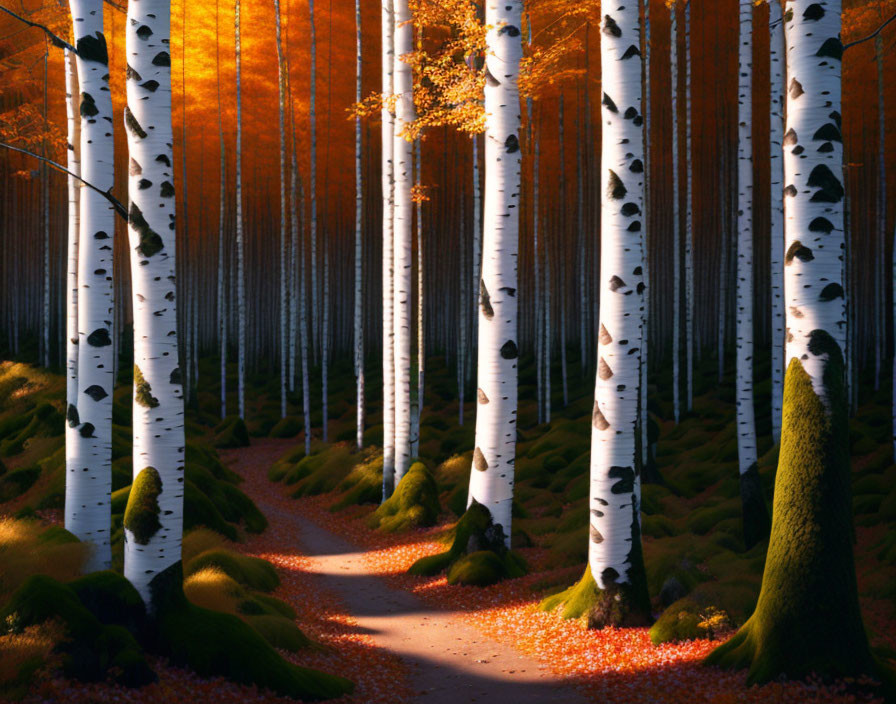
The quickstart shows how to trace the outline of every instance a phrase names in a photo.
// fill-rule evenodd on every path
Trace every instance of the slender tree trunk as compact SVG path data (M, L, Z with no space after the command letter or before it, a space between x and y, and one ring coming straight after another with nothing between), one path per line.
M517 410L517 369L519 350L517 337L518 283L517 268L519 223L518 198L520 189L519 98L518 80L522 51L521 38L522 0L486 0L485 21L490 28L487 37L485 104L486 121L485 144L485 196L483 226L483 256L480 301L476 435L468 503L475 501L485 506L503 530L506 544L510 546Z
M686 177L685 210L686 216L685 247L685 282L686 316L685 340L686 350L686 411L691 412L693 404L694 341L694 313L695 309L694 290L693 239L693 171L692 132L692 68L690 30L690 0L685 1L685 24L686 108L686 135L685 158Z
M49 202L50 198L49 181L49 170L46 164L42 162L40 168L43 247L42 246L43 264L42 272L43 276L41 334L42 364L47 369L50 364L50 309L50 281L51 277L50 262L50 217ZM44 92L43 119L45 128L47 127L48 109L48 65L49 51L44 53ZM42 145L42 151L46 157L46 141Z
M220 364L220 383L221 417L225 418L227 414L227 321L228 311L227 307L225 238L226 168L226 156L223 126L223 114L221 100L220 61L220 43L216 41L217 98L218 102L218 120L220 151L219 212L217 289L217 315L219 336ZM219 0L216 0L216 37L218 36Z
M678 61L677 4L673 2L669 6L671 21L671 37L670 42L671 60L672 140L673 202L672 210L673 222L673 339L672 343L673 363L673 414L676 425L680 419L680 396L681 382L680 378L681 320L681 269L680 196L679 186L680 174L679 150L678 97L679 70Z
M649 276L649 248L651 233L650 193L651 179L651 141L650 128L651 124L650 21L650 0L644 0L644 51L643 55L644 107L643 141L644 145L644 168L643 225L643 280L644 286L642 328L639 412L639 424L641 444L641 462L645 466L649 460L648 407L648 354L651 290L651 284Z
M172 165L170 22L170 3L166 0L142 0L129 4L126 43L128 63L126 127L131 163L129 182L130 210L129 228L134 316L134 355L133 454L134 480L125 519L125 576L133 583L153 613L153 583L165 580L167 571L180 568L182 530L184 463L183 390L177 358L176 283L176 253L175 230L168 227L174 221L175 199Z
M309 112L310 152L310 180L309 184L310 202L310 260L311 282L311 316L312 354L313 358L317 359L320 349L319 306L319 296L317 262L318 258L317 249L317 228L318 224L317 209L317 145L316 122L316 70L317 56L316 29L314 11L314 0L309 0L310 36L310 89Z
M79 388L79 333L78 316L79 306L78 293L80 202L83 196L80 182L73 175L67 178L68 196L67 275L66 300L66 355L67 387L66 391L67 417L65 434L66 450L66 482L65 525L68 530L87 531L78 525L78 519L82 518L79 501L84 502L83 494L86 488L80 476L83 472L81 457L86 443L79 430L78 416ZM75 54L66 50L65 59L67 130L68 145L67 152L67 169L75 175L80 175L81 136L80 95Z
M736 419L741 496L743 505L743 525L745 546L750 548L767 535L769 527L768 516L758 471L758 459L753 394L753 222L752 95L752 38L753 0L740 0L740 10L738 106L738 169L737 260Z
M561 388L564 409L568 404L568 378L566 336L567 307L566 302L566 273L567 269L565 257L561 256L558 259L559 322L560 353L561 363ZM561 92L559 104L559 153L560 181L559 188L560 210L559 217L560 225L559 232L561 239L566 236L566 209L567 205L565 155L565 109L564 97Z
M411 454L415 457L419 455L419 438L422 419L422 412L424 401L424 376L426 353L426 345L424 307L424 268L422 208L422 202L418 201L416 209L417 220L416 224L417 244L417 343L418 366L417 391L417 413L415 439L415 446ZM422 147L421 140L416 141L416 183L421 184L422 158Z
M382 156L383 226L382 284L383 292L383 434L384 467L383 472L383 501L390 496L395 485L395 391L393 270L394 232L394 163L393 159L395 126L395 116L386 105L382 112ZM393 95L394 49L394 27L393 0L383 0L382 11L382 92L386 99Z
M399 483L410 466L411 406L410 394L412 273L413 269L412 248L413 204L411 193L413 178L413 143L404 137L405 127L414 120L412 67L402 59L413 50L413 31L407 0L394 0L394 92L397 97L394 133L394 209L393 224L394 230L393 271L394 325L395 421L395 486Z
M363 313L363 256L362 233L363 195L362 170L362 137L360 117L355 117L355 216L354 323L354 360L356 383L356 442L358 450L362 450L363 442L365 405L364 342ZM356 46L356 102L360 103L362 90L362 33L360 0L355 0Z
M774 520L759 599L754 614L734 637L710 655L711 664L749 669L748 684L763 683L780 677L803 678L812 673L821 677L870 675L875 671L859 609L854 565L847 408L843 380L843 349L846 343L845 312L842 281L843 209L841 118L841 3L837 1L790 0L785 17L788 74L787 129L784 139L785 186L785 286L788 338L782 437L774 497Z
M279 307L280 377L280 405L281 419L287 416L288 353L287 253L286 238L288 200L287 195L285 109L285 63L281 37L280 0L274 0L277 54L278 58L278 91L280 154L280 234L278 254L279 266Z
M77 426L81 439L77 460L80 466L67 475L65 527L93 548L85 569L89 571L108 568L111 563L110 534L111 510L111 434L112 396L114 387L112 338L113 296L113 253L115 214L109 202L93 189L82 188L79 210L78 267L78 390L76 408L68 408L68 423ZM112 108L108 77L108 55L103 26L103 8L101 0L71 0L75 42L79 53L76 61L80 94L80 177L104 191L111 189L114 183L114 143L111 126Z
M236 269L237 289L238 365L238 416L245 419L245 378L246 356L246 315L243 226L242 179L242 128L241 119L242 115L241 98L241 29L240 24L241 0L235 0L235 45L236 67L236 108L237 112L236 141L236 244L237 265Z
M772 343L771 347L772 433L774 442L779 442L782 418L784 368L785 316L783 283L784 271L784 198L783 194L784 174L782 147L784 124L785 47L781 0L768 0L770 31L770 93L771 111L770 134L770 234L771 250L770 263L771 269Z
M475 351L478 344L478 332L479 324L477 312L478 308L479 289L481 281L482 251L482 214L481 181L479 163L479 135L475 133L472 137L473 149L472 155L473 165L473 223L472 246L472 267L473 297L472 334L472 346Z

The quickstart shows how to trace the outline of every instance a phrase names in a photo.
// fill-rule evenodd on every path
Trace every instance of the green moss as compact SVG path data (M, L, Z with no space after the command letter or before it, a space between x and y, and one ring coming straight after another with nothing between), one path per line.
M440 511L437 485L430 471L421 462L416 462L410 468L392 494L369 518L368 523L371 527L388 532L399 532L423 526L431 526L436 523Z
M335 504L330 507L330 511L339 511L350 506L378 503L382 500L382 482L383 460L382 453L378 452L369 459L355 466L349 474L340 484L337 488L338 492L342 493L342 497Z
M130 582L120 574L107 570L86 575L68 584L83 605L104 624L123 626L131 633L142 634L147 626L145 606L139 594Z
M214 429L215 435L213 442L214 448L228 448L249 447L249 435L247 427L243 419L235 416L230 416L224 420Z
M294 416L288 416L278 421L269 432L269 436L275 438L288 438L295 437L301 433L303 429L303 423L300 417Z
M262 606L263 612L272 615L279 615L291 620L295 620L298 616L294 608L286 602L282 600L267 594L256 593L251 597Z
M187 480L184 487L184 529L187 530L198 527L203 526L221 534L233 542L237 539L237 532L233 525L226 521L212 501L192 482Z
M223 548L216 548L201 553L191 560L185 567L185 574L189 576L207 567L217 567L235 581L245 586L265 592L271 592L281 583L274 566L262 559L237 553Z
M771 527L771 523L762 487L757 465L755 464L740 475L740 488L743 516L743 534L744 544L748 550L768 537Z
M133 534L135 542L141 545L147 545L152 537L162 527L159 518L160 508L158 502L158 498L162 491L162 483L158 471L152 467L145 467L136 477L130 491L126 509L124 515L123 526Z
M35 484L40 477L41 471L38 466L31 466L12 471L3 476L0 480L0 503L7 501L22 495Z
M201 677L224 676L235 681L269 689L279 694L306 700L320 700L338 697L353 691L353 684L344 678L293 665L282 658L256 630L234 615L211 611L191 604L183 595L181 567L178 563L155 577L150 585L157 614L157 641L159 650L175 663L188 666Z
M134 364L134 401L139 405L145 408L151 409L159 406L159 401L152 394L151 385L145 379L139 367Z
M670 605L653 625L649 632L650 638L654 645L670 642L678 642L702 638L707 635L706 629L699 627L703 619L700 613L700 607L691 599L683 598Z
M803 678L813 672L829 676L849 676L875 672L859 610L853 558L850 495L850 467L847 439L846 399L843 384L843 359L838 344L824 332L814 331L810 352L827 355L821 382L826 393L826 404L814 391L812 381L799 359L792 359L786 374L781 451L775 487L772 531L759 599L754 613L733 638L710 654L706 663L732 669L749 669L748 683L763 683L783 675L790 678Z
M254 629L271 645L275 648L291 652L296 652L311 645L312 641L304 634L292 620L279 615L258 614L246 617L246 621Z
M447 583L452 584L459 584L482 587L491 585L501 581L505 573L505 567L496 553L489 551L479 551L462 557L451 565L447 573Z
M242 521L247 532L256 534L261 533L267 528L268 523L266 518L251 499L237 487L228 483L220 482L220 489L228 505L235 515L233 522Z

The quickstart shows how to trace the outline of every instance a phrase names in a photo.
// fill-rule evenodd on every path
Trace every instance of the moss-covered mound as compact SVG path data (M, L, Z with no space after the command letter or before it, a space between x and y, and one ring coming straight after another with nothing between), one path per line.
M343 678L296 666L284 660L258 632L235 615L210 610L192 604L186 597L182 588L181 567L179 563L156 577L151 586L158 610L156 639L160 650L174 662L188 666L201 676L224 676L235 681L270 689L279 694L306 700L320 700L338 697L352 691L353 684Z
M184 570L187 577L209 567L217 568L241 585L264 592L271 592L281 583L274 567L268 562L262 559L245 555L223 548L214 548L203 552L191 559L186 565Z
M229 416L214 428L214 436L213 445L217 448L231 448L248 447L250 443L248 429L244 420L236 416Z
M586 617L588 628L602 628L606 626L625 627L642 627L650 624L649 604L645 606L643 596L639 597L637 589L628 584L608 584L605 589L600 589L592 574L590 565L588 565L581 579L566 590L548 597L541 602L540 608L545 611L552 611L562 606L561 617L567 619Z
M275 438L290 438L295 437L301 433L303 429L303 423L301 418L297 416L286 416L278 421L269 432L269 436Z
M415 462L402 479L389 499L384 502L369 518L370 527L388 532L400 532L419 527L435 525L440 512L438 488L432 474L422 462Z
M488 509L474 500L455 527L452 545L448 551L419 559L409 568L409 573L430 576L447 570L451 583L479 586L488 586L504 579L518 577L526 574L526 566L522 558L507 548L504 535L500 525L495 524Z
M366 504L379 504L382 498L383 457L381 452L367 452L364 459L357 464L335 490L342 496L329 509L334 512L340 511L351 506Z

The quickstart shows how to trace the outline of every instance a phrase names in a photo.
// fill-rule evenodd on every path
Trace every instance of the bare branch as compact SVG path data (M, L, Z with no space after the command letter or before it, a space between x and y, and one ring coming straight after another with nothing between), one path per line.
M885 27L896 20L896 13L882 24L871 34L863 38L844 45L843 50L845 51L850 48L863 43L878 36Z
M43 31L54 45L59 48L66 49L77 54L79 53L76 48L55 34L47 26L31 21L24 17L17 14L3 5L0 5L0 10L31 27L39 29Z
M111 188L108 192L102 190L56 162L33 152L6 143L0 142L0 147L30 156L38 160L47 164L58 171L76 179L105 198L113 207L117 214L127 222L128 220L128 212L124 205L116 198L111 193Z

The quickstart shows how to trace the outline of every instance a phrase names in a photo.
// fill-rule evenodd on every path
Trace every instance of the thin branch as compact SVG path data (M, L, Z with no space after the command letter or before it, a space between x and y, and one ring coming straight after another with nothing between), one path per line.
M863 38L844 45L843 50L845 51L850 48L863 43L878 36L885 27L896 20L896 13L882 24L871 34Z
M72 52L78 54L77 49L73 46L55 34L46 26L32 21L16 13L4 6L0 5L0 11L4 12L31 27L40 29L44 32L53 44L59 48L67 49Z
M104 191L70 171L58 163L52 160L25 149L20 148L0 141L0 147L30 156L40 161L45 163L58 171L76 179L105 198L113 207L117 214L127 222L128 220L128 212L124 205L116 198L111 193L111 191Z

